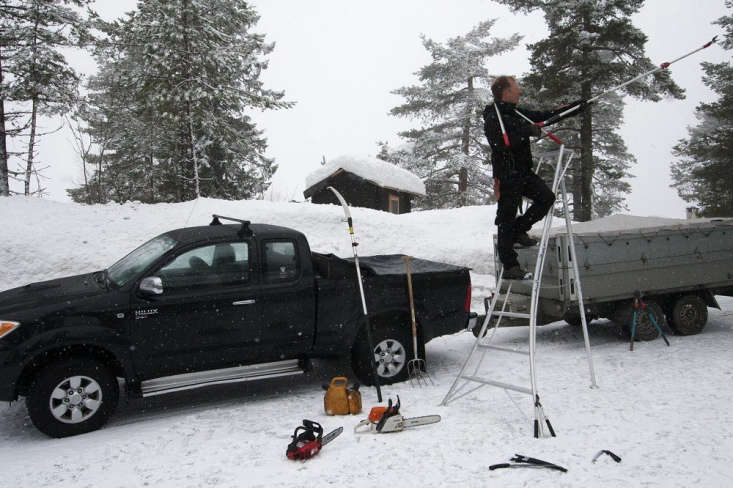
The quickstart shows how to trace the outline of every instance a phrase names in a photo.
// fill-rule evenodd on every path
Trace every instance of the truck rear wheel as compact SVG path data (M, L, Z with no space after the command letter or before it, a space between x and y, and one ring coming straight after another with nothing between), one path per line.
M702 331L706 324L708 317L707 305L703 299L697 295L685 295L675 301L669 320L670 327L677 333L681 335L693 335Z
M92 359L76 358L54 362L41 369L33 380L26 398L26 405L31 419L36 428L48 436L59 438L89 432L100 428L107 420L116 407L119 395L117 380L105 365Z
M361 330L352 349L352 369L362 383L368 385L374 385L369 356L373 354L376 364L380 384L390 384L403 381L408 378L407 365L408 360L414 359L414 355L409 323L403 323L398 321L397 325L383 325L376 327L372 334L374 349L370 352L365 330ZM418 336L418 354L421 359L425 359L424 346Z

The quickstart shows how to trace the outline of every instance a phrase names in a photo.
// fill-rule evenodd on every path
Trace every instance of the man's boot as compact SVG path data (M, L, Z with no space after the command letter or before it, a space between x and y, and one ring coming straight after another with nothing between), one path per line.
M531 278L531 273L528 273L524 270L518 265L514 265L504 271L503 275L503 279L512 280L522 280Z
M538 242L537 240L532 238L525 232L519 232L514 235L514 240L513 238L514 243L518 244L522 247L531 247L535 246Z

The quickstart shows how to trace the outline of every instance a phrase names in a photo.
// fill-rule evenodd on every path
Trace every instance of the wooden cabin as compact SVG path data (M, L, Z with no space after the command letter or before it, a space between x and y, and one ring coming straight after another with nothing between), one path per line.
M419 177L410 172L391 163L374 158L342 156L327 163L306 177L306 189L303 195L313 203L322 204L340 204L335 196L327 187L332 186L341 194L350 206L370 208L398 214L411 212L411 199L415 196L425 196L425 187Z

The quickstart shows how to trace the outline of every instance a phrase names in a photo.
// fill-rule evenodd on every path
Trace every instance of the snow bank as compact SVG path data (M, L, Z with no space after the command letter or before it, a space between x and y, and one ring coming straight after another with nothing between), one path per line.
M312 250L347 257L352 255L348 230L343 220L343 209L336 205L257 201L229 201L206 199L174 204L148 205L137 203L98 205L91 206L72 203L60 203L34 198L0 198L0 222L3 244L0 248L0 268L6 271L0 275L0 291L31 282L102 269L107 267L150 238L174 228L209 224L213 213L251 220L253 222L289 226L306 234ZM493 269L490 244L492 236L495 205L397 215L365 208L352 208L354 227L360 242L359 253L363 255L402 253L451 264L475 267L482 272L490 273Z

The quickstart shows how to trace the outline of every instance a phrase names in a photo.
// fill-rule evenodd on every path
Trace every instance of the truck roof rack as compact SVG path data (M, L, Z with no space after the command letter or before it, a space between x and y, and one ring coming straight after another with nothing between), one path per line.
M220 219L241 223L241 227L238 232L238 235L241 237L254 235L254 234L250 227L250 221L213 214L212 216L213 218L209 225L222 225Z

